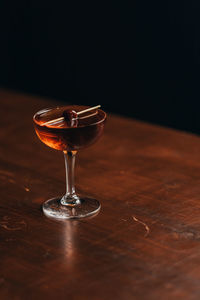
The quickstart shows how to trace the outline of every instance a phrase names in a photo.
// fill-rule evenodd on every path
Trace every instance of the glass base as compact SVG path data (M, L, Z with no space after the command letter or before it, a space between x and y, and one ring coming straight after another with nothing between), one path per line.
M64 219L62 220L69 219L76 219L88 217L98 213L100 209L101 206L98 200L90 198L86 198L86 197L82 198L80 197L81 204L74 206L61 205L61 201L62 197L57 197L46 201L42 206L44 214L48 217L58 219Z

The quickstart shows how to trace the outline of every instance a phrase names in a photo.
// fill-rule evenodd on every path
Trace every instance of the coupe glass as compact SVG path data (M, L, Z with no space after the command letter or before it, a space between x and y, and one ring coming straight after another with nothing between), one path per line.
M79 196L75 191L74 176L75 158L77 151L90 145L96 142L102 134L106 118L106 113L100 109L93 110L78 117L76 126L69 126L63 118L64 112L71 111L79 112L88 108L88 106L80 106L75 105L71 106L67 106L44 109L36 113L33 117L34 125L36 133L40 140L48 146L57 150L63 151L64 155L66 174L66 194L61 197L57 197L47 200L43 205L43 211L46 216L53 218L60 219L83 218L97 213L100 209L100 204L98 200L92 198Z

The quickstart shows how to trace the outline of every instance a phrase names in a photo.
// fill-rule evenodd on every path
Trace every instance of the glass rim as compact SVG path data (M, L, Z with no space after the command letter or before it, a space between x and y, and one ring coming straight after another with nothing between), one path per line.
M88 107L88 108L92 106L86 105L72 105L68 104L70 105L66 105L54 107L50 107L42 109L41 109L38 111L33 115L33 119L34 123L38 124L36 125L42 125L36 120L36 116L41 113L44 112L46 112L53 109L57 109L71 106L77 106ZM82 125L74 128L78 128L91 126L96 125L103 122L107 117L107 113L101 109L99 108L96 110L103 112L104 116L101 120L98 121L87 125ZM50 128L63 129L65 128L60 127L48 126L44 125L44 126ZM73 128L72 126L71 128ZM65 129L67 129L66 127Z

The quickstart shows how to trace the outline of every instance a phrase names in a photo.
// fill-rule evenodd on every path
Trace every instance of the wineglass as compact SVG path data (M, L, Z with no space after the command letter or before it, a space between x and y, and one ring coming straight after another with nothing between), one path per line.
M98 108L99 106L93 108L86 106L70 105L44 109L37 112L33 117L35 130L37 135L42 142L48 146L57 150L63 151L65 160L66 178L66 194L61 197L55 197L44 202L42 207L45 215L52 218L61 219L76 219L90 216L97 213L100 209L100 204L98 200L92 198L79 196L75 191L74 176L75 158L77 151L90 145L96 142L102 134L106 118L106 113L102 110Z

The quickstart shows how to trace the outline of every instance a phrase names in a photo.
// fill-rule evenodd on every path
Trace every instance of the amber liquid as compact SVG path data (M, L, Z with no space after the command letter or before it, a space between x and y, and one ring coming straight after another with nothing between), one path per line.
M99 109L95 111L86 113L88 114L82 115L78 118L77 127L70 127L65 120L62 120L51 124L45 125L43 124L49 121L62 117L64 110L69 109L75 110L77 112L89 108L85 106L66 106L63 107L48 109L38 112L34 117L35 130L40 140L48 146L55 149L65 151L75 151L88 146L96 142L102 134L106 117L106 113Z

